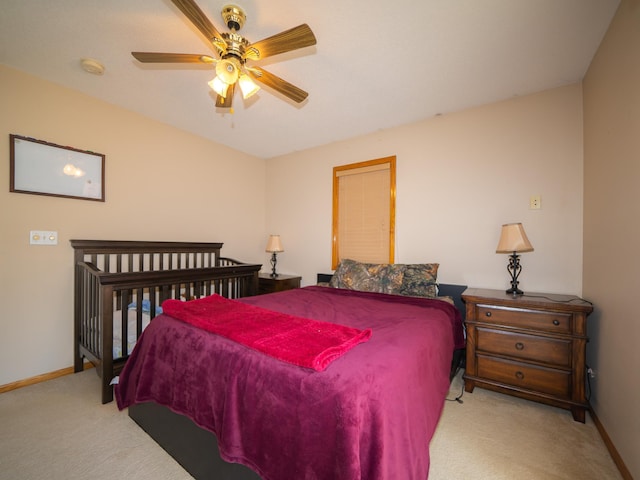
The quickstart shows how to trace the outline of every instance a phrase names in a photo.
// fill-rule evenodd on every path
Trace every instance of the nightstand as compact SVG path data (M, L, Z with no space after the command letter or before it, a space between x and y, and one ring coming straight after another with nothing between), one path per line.
M571 410L574 420L585 423L585 411L588 407L585 394L585 356L587 339L586 318L594 310L590 303L575 296L538 293L530 293L514 296L501 290L473 289L463 291L462 298L466 304L466 326L467 332L465 390L471 393L476 386Z
M301 277L299 276L278 274L276 277L272 277L271 274L265 273L259 273L259 281L258 294L264 294L278 292L298 288L300 287Z

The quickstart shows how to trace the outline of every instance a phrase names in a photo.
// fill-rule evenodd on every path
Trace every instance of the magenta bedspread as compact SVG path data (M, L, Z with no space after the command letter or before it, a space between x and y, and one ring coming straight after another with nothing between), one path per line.
M332 362L360 343L367 341L371 335L371 329L361 330L329 322L324 322L266 309L233 300L215 294L204 298L185 302L178 300L168 300L162 303L163 311L168 315L208 331L225 337L278 359L299 366L322 371Z
M458 336L462 337L462 326L457 309L443 301L354 292L322 287L306 287L301 289L242 299L246 303L293 315L331 322L362 330L371 329L373 333L369 341L360 344L319 372L286 363L163 314L155 318L143 333L122 372L114 393L120 409L135 403L154 401L191 418L194 422L217 435L222 459L250 466L265 480L426 480L429 468L429 442L437 425L448 389L451 358Z

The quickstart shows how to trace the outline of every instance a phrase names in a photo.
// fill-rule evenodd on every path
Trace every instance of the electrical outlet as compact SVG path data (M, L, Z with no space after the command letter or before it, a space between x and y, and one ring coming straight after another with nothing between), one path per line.
M596 377L596 373L593 369L589 367L587 371L587 373L591 379L594 379Z
M540 209L541 207L541 199L540 195L532 195L530 198L530 209Z
M58 241L58 235L57 231L30 231L30 245L57 245Z

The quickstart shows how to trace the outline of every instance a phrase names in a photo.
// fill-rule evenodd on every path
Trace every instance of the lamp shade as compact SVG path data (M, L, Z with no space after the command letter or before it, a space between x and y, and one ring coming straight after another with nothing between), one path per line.
M521 223L513 223L502 225L501 236L495 253L532 252L534 249L529 241Z
M272 253L277 252L282 252L284 251L282 245L279 235L270 235L265 251L268 252Z
M238 83L242 92L243 98L246 99L250 97L259 91L260 87L251 80L248 75L243 73L239 76Z
M216 93L224 98L226 98L227 93L229 86L229 85L225 83L217 76L207 84L216 92Z

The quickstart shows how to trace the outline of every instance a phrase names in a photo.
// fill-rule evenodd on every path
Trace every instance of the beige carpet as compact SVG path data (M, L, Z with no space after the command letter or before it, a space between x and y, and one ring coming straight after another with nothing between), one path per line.
M0 395L0 480L57 480L92 479L179 480L192 478L113 403L105 405L99 403L99 380L93 370L67 376ZM574 422L569 412L477 389L472 394L464 393L463 403L446 402L445 411L431 445L431 480L470 479L545 479L622 479L589 417L585 425ZM458 396L462 388L459 375L453 382L450 397Z
M471 393L464 393L462 398L463 404L448 401L436 432L431 443L431 465L430 480L454 479L519 480L597 480L622 479L588 413L585 424L575 422L568 411L477 388ZM462 392L461 372L453 381L449 398L454 398Z

